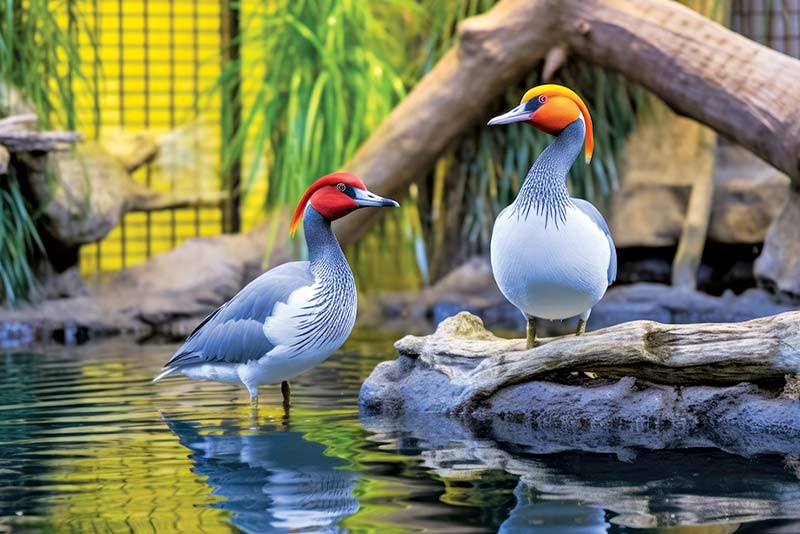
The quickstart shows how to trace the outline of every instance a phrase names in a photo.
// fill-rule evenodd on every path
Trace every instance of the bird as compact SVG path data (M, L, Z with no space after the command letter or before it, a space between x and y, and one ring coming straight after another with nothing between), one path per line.
M592 120L587 107L581 98L569 88L554 83L532 87L523 96L518 106L488 121L489 126L524 122L557 138L539 155L531 167L514 201L499 213L495 221L490 242L490 258L494 278L502 294L523 313L527 321L526 345L529 349L536 345L536 319L562 320L578 316L577 336L583 334L592 309L602 298L617 275L617 257L614 242L607 223L597 208L586 200L570 197L566 182L567 174L584 146L586 164L590 162L594 146Z
M249 391L251 408L258 408L258 389L260 385L281 383L284 405L288 407L290 400L289 380L324 361L346 341L355 323L357 308L357 295L354 277L331 226L331 222L363 207L398 207L398 202L371 193L360 178L346 172L337 172L320 178L310 185L299 202L290 223L290 235L294 235L302 219L309 260L285 263L263 273L202 321L166 363L153 382L178 373L193 379L203 379L244 386Z

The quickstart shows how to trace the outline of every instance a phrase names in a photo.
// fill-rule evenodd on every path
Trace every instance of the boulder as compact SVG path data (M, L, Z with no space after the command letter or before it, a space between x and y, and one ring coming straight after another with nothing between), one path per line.
M96 241L108 234L119 222L127 207L128 199L144 188L131 178L123 164L117 160L97 144L87 143L69 151L29 154L21 155L27 167L26 181L31 195L31 202L41 209L40 223L46 232L65 249Z
M624 154L630 154L618 189L612 193L607 217L618 248L675 246L679 239L693 180L692 169L702 165L686 157L652 154L652 149L641 146L635 134ZM729 244L757 244L763 242L770 224L779 213L789 187L789 178L740 146L720 142L715 154L714 175L714 189L708 238L713 241ZM646 131L643 138L641 142L654 142ZM643 154L649 154L645 159L641 159ZM670 163L660 162L662 158Z
M738 243L755 244L764 242L770 224L778 215L788 192L790 182L788 177L741 147L721 142L716 155L715 178L715 188L709 230L710 239L722 243L734 244Z
M714 136L709 129L690 119L679 116L660 101L650 98L648 114L640 120L629 136L620 158L621 182L611 199L608 219L617 247L649 246L654 247L675 245L680 237L684 216L695 175L699 172L711 172L714 154L713 145L707 141Z
M154 256L149 261L118 272L105 274L87 282L85 294L48 300L14 309L0 309L0 346L8 347L55 341L71 343L122 333L143 336L161 335L182 337L206 315L230 298L261 272L268 231L266 222L249 233L192 239L170 251ZM270 257L275 262L285 261L291 252L277 247Z
M464 312L441 323L434 334L425 337L407 336L394 344L400 355L396 361L380 363L362 385L358 403L365 414L393 417L417 414L439 414L458 418L487 432L533 439L549 433L579 448L617 444L627 447L672 448L703 443L752 451L800 452L800 402L793 393L797 384L785 377L800 373L800 311L734 324L666 325L650 321L635 321L581 336L570 336L542 340L537 347L525 351L523 339L501 339L485 329L479 318Z
M755 274L760 283L780 296L794 302L800 302L800 191L792 186L787 194L779 215L770 228L766 238L762 252L755 264Z

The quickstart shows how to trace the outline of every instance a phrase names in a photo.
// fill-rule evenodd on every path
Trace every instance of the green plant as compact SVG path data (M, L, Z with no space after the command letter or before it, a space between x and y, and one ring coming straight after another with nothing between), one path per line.
M16 100L16 107L23 101L34 108L42 127L58 126L74 129L76 125L76 102L73 83L85 83L95 97L94 108L97 112L97 93L92 81L83 75L83 66L77 35L79 31L91 35L77 9L77 1L54 2L50 0L0 0L0 93L9 99L0 101L0 115L24 111L20 109L12 109L11 101ZM35 218L22 193L15 170L11 165L7 174L0 176L0 276L1 282L0 299L6 305L13 305L20 300L27 300L36 287L33 264L36 257L44 257L45 251L35 225ZM22 98L11 98L15 93Z
M19 299L26 299L36 286L36 279L29 259L35 255L44 254L44 249L28 207L20 189L14 168L10 166L8 174L0 177L0 235L0 279L3 283L0 287L0 298L7 305L13 306Z
M243 30L238 39L241 50L241 58L227 65L220 78L223 89L239 82L236 73L243 73L243 99L245 104L240 127L230 133L223 165L227 166L238 157L245 160L243 192L249 192L262 171L269 177L265 207L293 204L312 180L340 168L405 93L405 85L397 66L403 63L404 43L389 31L402 20L413 16L414 4L407 0L386 0L377 2L364 0L280 0L243 12Z
M76 102L73 83L81 83L90 88L90 94L97 95L92 79L85 76L77 35L79 31L92 36L78 10L76 0L57 1L43 0L0 0L0 80L4 84L17 89L34 108L43 127L57 126L74 129L76 125ZM97 110L97 98L94 103Z

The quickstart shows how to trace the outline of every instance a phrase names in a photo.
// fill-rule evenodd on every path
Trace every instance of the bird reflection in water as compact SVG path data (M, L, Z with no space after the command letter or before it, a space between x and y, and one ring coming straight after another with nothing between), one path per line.
M342 459L324 455L326 447L319 443L308 441L301 432L283 431L275 427L263 426L242 433L243 428L232 422L224 422L218 426L203 426L197 422L165 418L166 423L178 437L181 444L191 450L191 458L194 464L193 472L206 477L215 495L226 498L213 506L231 512L231 524L247 533L296 532L344 532L338 525L345 518L355 513L360 506L353 492L357 482L357 473L343 468L348 464Z
M610 526L605 519L605 512L601 507L561 501L544 501L537 499L531 494L536 492L527 486L524 482L520 481L514 491L517 503L498 530L500 534L522 533L539 534L605 534Z

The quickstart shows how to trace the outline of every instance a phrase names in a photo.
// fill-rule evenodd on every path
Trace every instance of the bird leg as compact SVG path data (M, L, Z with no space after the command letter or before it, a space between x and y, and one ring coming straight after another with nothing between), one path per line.
M576 335L579 336L585 333L586 327L586 320L585 320L581 318L578 322L577 330L576 331Z
M536 319L531 316L527 317L526 338L526 349L530 349L534 347L536 343Z
M251 426L253 426L257 423L259 403L258 402L258 395L250 394L250 413L249 417Z
M587 322L592 310L591 309L587 310L579 316L578 327L577 325L576 334L578 336L585 334L586 326Z
M287 408L290 404L291 398L291 393L290 386L288 381L281 381L281 391L283 398L283 403Z

